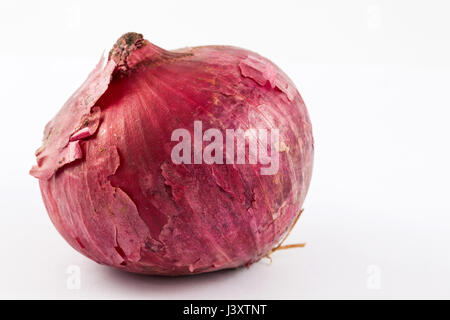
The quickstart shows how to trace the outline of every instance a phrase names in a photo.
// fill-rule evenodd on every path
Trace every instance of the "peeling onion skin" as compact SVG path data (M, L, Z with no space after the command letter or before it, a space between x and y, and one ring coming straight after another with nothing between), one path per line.
M38 163L29 172L39 180L44 202L53 224L71 246L94 261L132 272L169 276L201 273L252 264L266 255L289 229L301 208L310 183L313 161L313 140L310 121L303 100L290 79L273 63L253 52L231 46L208 46L166 51L143 39L141 34L129 33L122 36L111 51L107 62L101 61L85 82L46 126L43 145L36 153ZM198 120L203 122L203 132L210 128L217 128L223 133L226 129L279 128L280 134L279 171L274 175L261 175L260 170L265 165L199 164L173 164L170 152L176 143L169 138L176 128L186 128L193 134L193 123Z

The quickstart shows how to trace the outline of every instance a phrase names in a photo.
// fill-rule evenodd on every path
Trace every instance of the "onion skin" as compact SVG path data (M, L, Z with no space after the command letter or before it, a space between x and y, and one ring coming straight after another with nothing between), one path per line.
M290 79L273 63L253 52L231 46L208 46L166 51L143 39L140 34L128 33L121 37L111 51L107 62L101 61L85 82L46 126L42 147L36 152L37 164L29 173L38 178L45 206L54 225L71 246L96 262L133 272L162 275L179 275L200 273L252 264L266 255L289 229L300 211L310 183L313 160L313 140L310 121L303 100ZM200 164L173 164L170 151L177 142L170 141L171 133L178 128L186 128L193 134L193 121L202 121L203 132L209 128L227 129L278 128L280 132L279 169L275 175L260 175L262 165Z

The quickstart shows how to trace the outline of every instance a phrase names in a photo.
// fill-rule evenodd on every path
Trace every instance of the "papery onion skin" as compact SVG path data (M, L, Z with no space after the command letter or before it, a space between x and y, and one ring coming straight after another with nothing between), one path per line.
M43 146L36 152L37 164L30 173L38 178L45 206L55 227L73 248L99 263L138 273L169 275L193 274L248 265L262 258L276 245L291 226L302 206L310 182L313 160L313 140L310 121L303 100L290 79L273 63L253 52L231 46L208 46L166 51L143 39L140 34L128 33L121 37L113 48L105 65L101 62L45 129ZM176 128L185 128L193 132L193 121L203 121L203 132L209 128L227 129L276 128L280 130L279 171L273 175L260 175L260 165L239 164L174 164L171 158L171 149L177 143L170 140L171 134Z

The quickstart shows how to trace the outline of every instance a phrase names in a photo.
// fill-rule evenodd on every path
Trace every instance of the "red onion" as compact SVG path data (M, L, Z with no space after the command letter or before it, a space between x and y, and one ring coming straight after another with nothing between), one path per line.
M72 95L59 112L45 127L43 145L36 151L37 163L29 172L39 180L43 199L53 224L71 246L96 262L139 273L173 275L200 273L252 264L271 252L291 227L298 216L310 182L313 159L313 140L310 121L303 100L290 79L273 63L253 52L231 46L206 46L167 51L152 44L136 33L127 33L120 38L112 49L106 62L102 59L79 89Z

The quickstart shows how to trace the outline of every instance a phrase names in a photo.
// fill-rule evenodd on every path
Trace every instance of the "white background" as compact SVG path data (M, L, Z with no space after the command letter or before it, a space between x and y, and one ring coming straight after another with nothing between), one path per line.
M449 149L450 93L449 1L383 1L371 0L337 1L132 1L2 1L0 5L0 91L1 117L0 216L0 298L100 298L195 299L362 298L450 298L450 153ZM166 49L209 44L228 44L244 47L264 55L279 65L295 82L309 109L316 141L315 166L304 214L287 242L308 242L305 248L274 253L272 265L263 260L249 268L191 277L169 278L133 275L98 265L74 251L56 231L48 218L40 196L37 180L27 174L35 160L34 151L40 144L44 126L95 66L103 50L108 50L119 36L128 31L141 32L150 41ZM80 271L80 289L74 288L69 272Z

